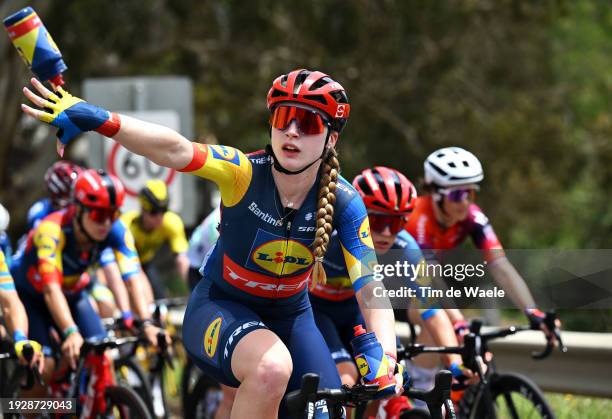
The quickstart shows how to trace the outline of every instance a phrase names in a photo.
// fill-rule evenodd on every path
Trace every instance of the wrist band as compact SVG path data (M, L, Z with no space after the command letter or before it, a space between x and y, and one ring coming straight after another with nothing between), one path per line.
M129 319L133 318L133 314L131 310L124 310L126 311L122 311L121 314L122 319Z
M109 117L102 125L95 129L95 131L111 139L120 130L121 124L121 120L118 114L113 112L109 112Z
M154 325L154 323L153 319L149 318L141 320L141 322L142 326L144 327L148 325Z
M13 341L16 343L21 341L28 340L28 339L24 332L18 329L13 332Z
M72 334L80 332L78 326L74 325L72 325L68 327L62 332L64 339L65 339L71 335Z

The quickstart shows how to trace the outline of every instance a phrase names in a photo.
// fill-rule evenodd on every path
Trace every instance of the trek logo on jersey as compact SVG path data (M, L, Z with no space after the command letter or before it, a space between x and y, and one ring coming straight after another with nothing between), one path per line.
M293 240L272 240L261 245L254 250L251 256L252 260L261 268L276 275L290 275L311 265L313 261L313 257L310 249L303 244Z
M213 158L226 161L236 165L240 167L240 160L239 155L234 148L224 146L220 145L209 145L210 149L212 153Z
M354 358L361 376L364 377L368 376L371 372L370 367L365 357L365 355L360 355Z
M223 320L221 316L219 316L212 321L206 330L204 334L203 345L205 353L208 357L213 358L216 352L220 333L222 322Z
M362 243L368 247L372 249L373 249L373 243L371 238L369 221L367 217L365 217L362 222L358 231L359 238Z

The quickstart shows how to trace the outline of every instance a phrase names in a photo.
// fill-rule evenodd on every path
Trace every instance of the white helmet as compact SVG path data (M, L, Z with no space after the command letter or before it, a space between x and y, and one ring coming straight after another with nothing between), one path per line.
M430 154L427 158L424 163L425 180L426 184L433 184L442 188L468 184L474 184L480 182L484 177L481 164L475 155L465 149L458 147L446 147L438 150Z
M0 204L0 232L3 232L7 230L10 222L10 214L2 204Z

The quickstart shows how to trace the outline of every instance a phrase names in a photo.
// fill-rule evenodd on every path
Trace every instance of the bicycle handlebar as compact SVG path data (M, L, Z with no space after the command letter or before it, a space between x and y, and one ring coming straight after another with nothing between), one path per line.
M464 365L479 375L480 379L486 384L486 379L482 371L482 359L487 351L487 343L492 340L511 335L523 331L532 330L530 326L513 326L484 333L481 332L482 322L479 320L473 320L470 325L470 333L464 336L464 343L462 346L450 347L430 347L419 344L414 344L407 348L400 344L397 351L398 356L398 360L406 359L410 359L422 353L453 353L461 355ZM559 344L562 353L567 352L567 348L563 345L559 328L556 325L557 314L552 311L546 313L544 321L548 329L552 331ZM546 346L542 352L533 352L531 355L533 359L540 360L549 356L554 348L553 339L547 336L547 341Z
M328 411L337 412L343 406L353 406L359 403L374 399L378 391L378 384L357 384L352 387L344 385L339 389L326 389L318 390L319 375L311 373L303 375L300 389L289 393L285 398L288 411L292 417L300 417L314 418L316 402L320 400L328 401ZM408 388L410 382L404 383L405 394L411 397L425 401L432 413L432 419L442 419L442 405L452 409L452 403L446 403L450 398L450 392L452 375L449 371L443 370L436 373L435 386L429 391ZM454 418L454 409L450 416Z

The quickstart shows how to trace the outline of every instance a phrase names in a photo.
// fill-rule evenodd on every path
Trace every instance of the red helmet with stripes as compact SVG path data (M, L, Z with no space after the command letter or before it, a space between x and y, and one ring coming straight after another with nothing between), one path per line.
M318 71L311 71L303 69L298 69L275 79L267 95L267 107L271 112L276 105L285 102L296 102L311 106L321 111L327 115L334 130L341 132L349 116L350 106L345 89L337 82L326 74Z
M78 176L74 186L74 196L75 202L90 208L113 209L119 209L123 203L125 196L125 190L118 178L101 170L88 169L84 171Z
M401 173L397 170L382 166L375 166L374 168L363 170L353 181L353 185L359 193L363 200L367 209L395 215L403 215L408 213L413 210L416 202L417 193L413 184Z
M61 160L56 162L50 167L47 170L45 174L44 179L47 189L54 204L59 207L65 207L70 201L72 187L77 177L83 170L81 167L71 162Z

